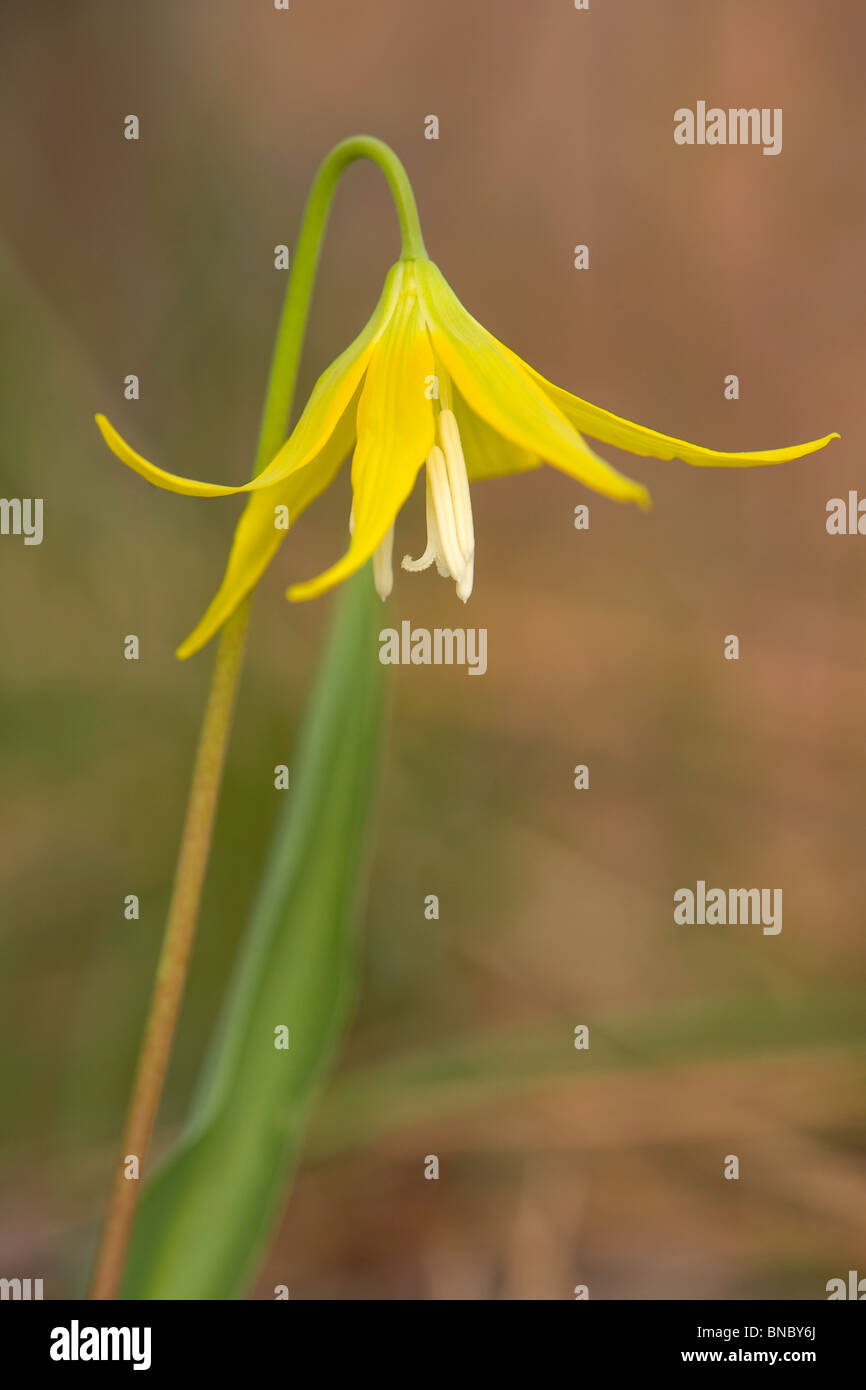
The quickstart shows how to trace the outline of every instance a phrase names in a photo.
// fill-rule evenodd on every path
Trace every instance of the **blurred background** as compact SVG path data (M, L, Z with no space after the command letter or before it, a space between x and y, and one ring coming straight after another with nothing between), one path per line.
M292 242L317 162L338 138L365 131L394 144L414 183L429 251L466 304L493 332L555 382L641 423L720 449L768 448L842 431L825 453L777 469L716 472L604 453L653 490L651 514L612 504L549 469L476 487L477 579L469 611L434 573L398 577L389 622L488 627L490 668L482 680L451 667L397 669L374 873L362 937L363 991L344 1055L323 1100L286 1214L251 1297L288 1283L293 1298L566 1299L583 1283L593 1298L823 1298L827 1279L866 1267L866 943L864 931L866 539L825 534L826 501L863 485L863 12L855 0L595 3L438 0L436 5L293 0L288 13L235 0L3 7L0 100L3 495L45 498L44 544L0 538L0 790L3 953L1 1274L44 1276L46 1297L81 1296L114 1156L164 918L212 648L184 665L173 658L220 579L239 502L197 502L154 491L107 453L91 418L102 409L140 451L170 470L232 483L248 472L285 273L273 269L274 245ZM277 810L273 765L290 760L300 708L328 622L330 598L290 609L285 584L323 570L344 548L349 487L345 477L305 515L259 588L201 929L157 1141L165 1149L182 1122ZM310 323L299 398L367 318L399 242L382 176L364 165L350 170L338 195ZM783 153L674 145L673 111L697 103L784 108ZM784 931L674 926L671 895L701 878L715 885L783 888ZM399 523L397 555L423 549L423 499L417 495ZM125 634L140 635L141 661L122 660ZM141 895L141 921L123 920L127 893ZM573 529L576 503L590 503L590 530ZM140 376L141 400L123 401L126 374ZM590 790L573 790L575 764L589 764ZM740 636L739 663L721 657L728 633ZM725 1155L739 1155L741 1180L723 1180ZM423 1180L426 1154L439 1155L440 1181ZM577 243L590 246L590 270L572 268ZM590 1052L572 1047L579 1023L591 1027ZM140 141L122 138L128 113L140 116ZM726 374L739 375L740 400L724 399ZM436 893L442 915L425 921L424 896ZM428 114L440 118L439 141L423 138Z

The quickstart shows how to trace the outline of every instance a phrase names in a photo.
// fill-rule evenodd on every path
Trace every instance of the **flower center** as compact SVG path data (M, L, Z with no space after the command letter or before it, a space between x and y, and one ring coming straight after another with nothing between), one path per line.
M456 583L458 597L465 603L472 592L474 571L474 531L468 477L456 417L449 408L439 410L437 422L438 443L431 450L426 463L426 497L427 545L423 555L414 561L408 554L401 562L406 571L420 571L435 563L441 576L452 578Z

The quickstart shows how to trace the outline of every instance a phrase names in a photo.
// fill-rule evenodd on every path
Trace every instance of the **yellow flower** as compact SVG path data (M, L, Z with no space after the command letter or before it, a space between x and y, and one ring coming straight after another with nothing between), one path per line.
M475 549L469 483L477 479L527 470L547 462L607 497L649 506L647 488L621 474L591 449L583 434L639 455L682 460L698 466L748 466L784 462L823 448L836 434L801 445L751 453L722 453L681 441L631 423L552 385L492 336L464 308L429 258L399 260L390 270L377 308L359 336L319 379L292 434L267 467L252 481L240 487L219 486L174 476L150 464L127 445L102 414L95 417L107 444L122 461L159 487L193 496L218 496L247 491L253 493L239 522L222 585L200 623L179 649L178 656L188 657L210 639L259 579L286 534L274 521L287 514L292 522L328 486L353 446L351 540L346 554L320 576L287 590L291 600L313 598L349 576L372 556L376 588L383 598L391 591L394 522L426 463L427 547L419 559L404 558L402 567L414 571L436 563L440 574L452 577L464 602L472 591Z

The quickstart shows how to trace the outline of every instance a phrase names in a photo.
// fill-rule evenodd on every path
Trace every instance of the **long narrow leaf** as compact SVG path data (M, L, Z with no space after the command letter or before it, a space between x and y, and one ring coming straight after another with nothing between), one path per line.
M376 629L382 610L367 572L360 575L343 595L324 663L314 687L287 809L279 824L224 1011L184 1139L144 1192L122 1296L140 1299L227 1299L242 1293L266 1242L297 1159L315 1097L343 1031L354 992L356 972L356 927L366 874L368 840L377 789L383 726L383 669L378 660ZM289 1049L275 1047L275 1029L289 1028Z

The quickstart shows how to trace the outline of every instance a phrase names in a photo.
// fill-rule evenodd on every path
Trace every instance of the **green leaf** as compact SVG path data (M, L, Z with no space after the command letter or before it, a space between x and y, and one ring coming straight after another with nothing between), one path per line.
M345 589L299 743L300 755L286 810L278 824L256 903L185 1135L144 1191L121 1297L133 1299L229 1299L241 1294L269 1237L299 1153L313 1104L345 1027L356 984L356 928L366 876L368 843L378 782L384 720L383 669L378 660L377 630L382 609L366 570ZM275 1028L289 1028L289 1049L275 1048Z

